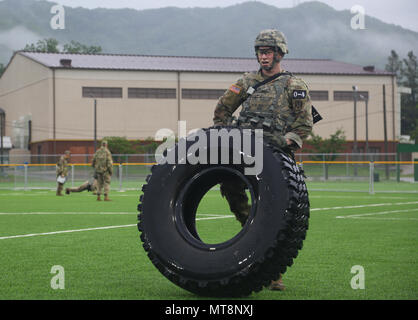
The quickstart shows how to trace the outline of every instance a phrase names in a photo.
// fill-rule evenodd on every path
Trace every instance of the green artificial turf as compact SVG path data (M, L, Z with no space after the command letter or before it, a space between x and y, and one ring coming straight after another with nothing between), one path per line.
M162 276L149 260L142 246L136 225L137 219L136 209L141 191L111 192L112 202L98 202L91 193L86 192L58 197L51 190L13 191L0 190L0 299L102 299L157 300L164 299L187 300L204 299L178 287ZM287 289L283 292L275 292L265 289L248 297L243 300L328 299L403 299L414 300L418 298L417 244L418 240L418 201L416 193L379 193L372 195L365 193L310 191L311 214L309 230L303 248L283 278ZM208 243L222 242L232 237L240 230L240 226L228 210L228 206L217 190L212 190L204 198L198 208L197 230L202 239ZM51 273L52 266L63 266L65 273L65 289L54 289L50 286L55 274ZM358 274L350 272L353 266L363 266L365 289L352 289L352 278ZM102 227L113 227L108 229L94 229Z

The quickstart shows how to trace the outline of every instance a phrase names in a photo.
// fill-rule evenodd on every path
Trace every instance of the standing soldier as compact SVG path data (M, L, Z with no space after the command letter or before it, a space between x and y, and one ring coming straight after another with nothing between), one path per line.
M56 167L57 181L57 188L56 195L59 196L63 196L62 192L65 181L68 174L69 169L69 165L68 163L71 155L70 151L67 150L60 158L57 163Z
M109 192L110 188L111 177L113 173L113 164L111 152L107 149L107 141L102 141L100 149L95 153L92 163L93 168L94 167L97 178L97 201L101 201L100 197L103 189L104 193L104 201L112 201L108 197Z
M246 73L223 94L220 98L214 112L214 125L226 125L231 124L233 112L242 104L242 108L237 122L238 126L246 128L263 129L263 138L291 154L295 150L302 147L302 141L311 133L313 124L312 111L308 89L304 81L283 70L280 65L281 60L288 51L286 38L282 32L272 29L260 31L255 41L255 52L260 68L258 72ZM240 223L244 225L250 212L250 208L245 190L245 184L239 181L227 181L221 184L221 193L227 200L232 211ZM270 282L270 290L285 290L280 274L279 280Z

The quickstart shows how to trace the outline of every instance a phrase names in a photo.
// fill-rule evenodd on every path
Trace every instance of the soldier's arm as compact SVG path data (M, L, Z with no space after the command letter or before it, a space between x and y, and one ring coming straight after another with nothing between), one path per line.
M107 157L108 171L111 176L113 173L113 162L112 157L110 152L107 153Z
M57 175L61 175L63 172L63 162L62 158L60 158L57 163L56 167L56 171Z
M217 104L215 108L213 121L215 125L225 125L229 124L232 118L232 115L245 99L246 97L246 90L243 79L239 79L235 84L231 85L219 99Z
M310 97L308 88L305 82L301 79L296 78L292 78L289 83L288 88L288 92L291 105L295 113L295 121L287 126L285 137L295 144L293 147L301 148L303 144L303 140L307 138L311 132L313 127L312 110Z

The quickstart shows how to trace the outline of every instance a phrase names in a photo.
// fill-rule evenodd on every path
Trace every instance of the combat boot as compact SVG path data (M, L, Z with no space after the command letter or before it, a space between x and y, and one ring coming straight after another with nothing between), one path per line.
M111 201L111 198L110 200L107 194L105 194L104 202L105 201Z
M279 291L284 291L286 288L284 284L283 285L282 277L281 273L279 279L275 281L271 281L269 288L270 290Z

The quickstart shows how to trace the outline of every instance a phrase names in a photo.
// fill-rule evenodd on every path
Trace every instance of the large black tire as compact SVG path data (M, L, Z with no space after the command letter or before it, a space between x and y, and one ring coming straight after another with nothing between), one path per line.
M141 233L140 237L151 261L162 274L175 284L198 295L215 297L226 296L232 297L245 296L258 291L285 272L287 267L292 265L300 250L308 229L309 209L308 194L302 172L290 155L264 141L263 146L263 172L256 176L244 176L245 165L237 165L233 164L219 165L182 164L178 165L162 164L153 166L151 172L142 188L143 193L140 197L138 220L138 228ZM196 211L200 201L208 190L226 179L240 179L245 182L251 195L252 208L250 215L241 231L231 239L219 244L206 244L200 239L195 226Z

